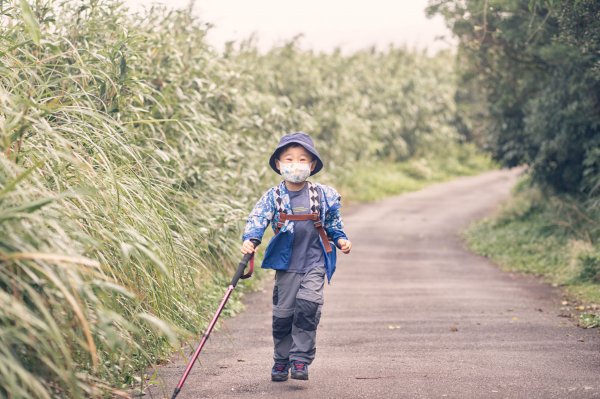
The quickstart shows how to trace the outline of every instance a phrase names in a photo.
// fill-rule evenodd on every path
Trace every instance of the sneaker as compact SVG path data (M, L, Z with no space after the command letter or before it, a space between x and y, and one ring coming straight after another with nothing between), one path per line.
M292 379L303 380L308 380L308 367L307 363L300 361L295 361L297 360L291 362L291 377Z
M271 373L271 377L272 381L278 381L276 382L285 381L289 378L288 377L289 363L278 363L276 362L273 367Z

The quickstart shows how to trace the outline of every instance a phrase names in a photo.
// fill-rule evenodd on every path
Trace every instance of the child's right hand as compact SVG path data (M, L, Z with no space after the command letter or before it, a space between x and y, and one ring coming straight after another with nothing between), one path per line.
M243 242L241 249L242 254L249 254L255 252L255 247L253 243L249 240L247 240Z

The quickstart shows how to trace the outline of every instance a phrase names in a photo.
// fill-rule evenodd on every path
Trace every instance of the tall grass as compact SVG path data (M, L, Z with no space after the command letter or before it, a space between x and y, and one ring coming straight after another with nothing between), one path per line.
M90 397L123 395L123 390L140 381L139 371L163 358L183 338L202 330L236 261L242 225L248 211L261 192L275 180L265 161L281 133L300 129L314 132L328 165L323 180L335 183L351 180L356 166L442 154L460 141L450 118L453 105L450 53L431 57L397 48L384 52L364 51L351 56L317 54L300 50L294 41L261 56L249 42L218 55L205 44L206 26L185 12L153 8L139 15L130 14L118 1L86 0L80 2L39 0L32 4L25 1L0 2L0 377L0 396L15 398Z

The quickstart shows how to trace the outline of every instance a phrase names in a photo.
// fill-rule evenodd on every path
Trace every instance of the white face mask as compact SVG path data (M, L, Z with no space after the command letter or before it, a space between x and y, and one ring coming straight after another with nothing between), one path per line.
M294 183L300 183L305 181L309 177L311 172L309 163L304 163L294 162L288 163L280 162L280 167L279 167L282 177L287 181Z

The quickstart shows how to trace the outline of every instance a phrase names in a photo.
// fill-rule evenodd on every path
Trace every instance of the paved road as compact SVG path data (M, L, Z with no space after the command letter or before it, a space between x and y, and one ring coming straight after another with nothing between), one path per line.
M352 208L344 217L348 233L354 244L353 253L339 258L338 269L330 286L326 286L324 311L318 331L317 357L310 369L310 381L270 382L271 352L271 278L266 282L264 291L246 296L247 311L223 323L223 327L211 337L179 398L484 398L600 398L600 336L597 330L581 330L569 319L559 317L562 298L559 289L542 284L535 278L504 273L484 258L468 253L460 239L459 231L471 221L489 212L507 195L516 178L516 172L496 171L475 177L463 178L374 204ZM160 379L165 386L153 387L145 397L160 398L171 395L184 367L181 359L160 368Z

